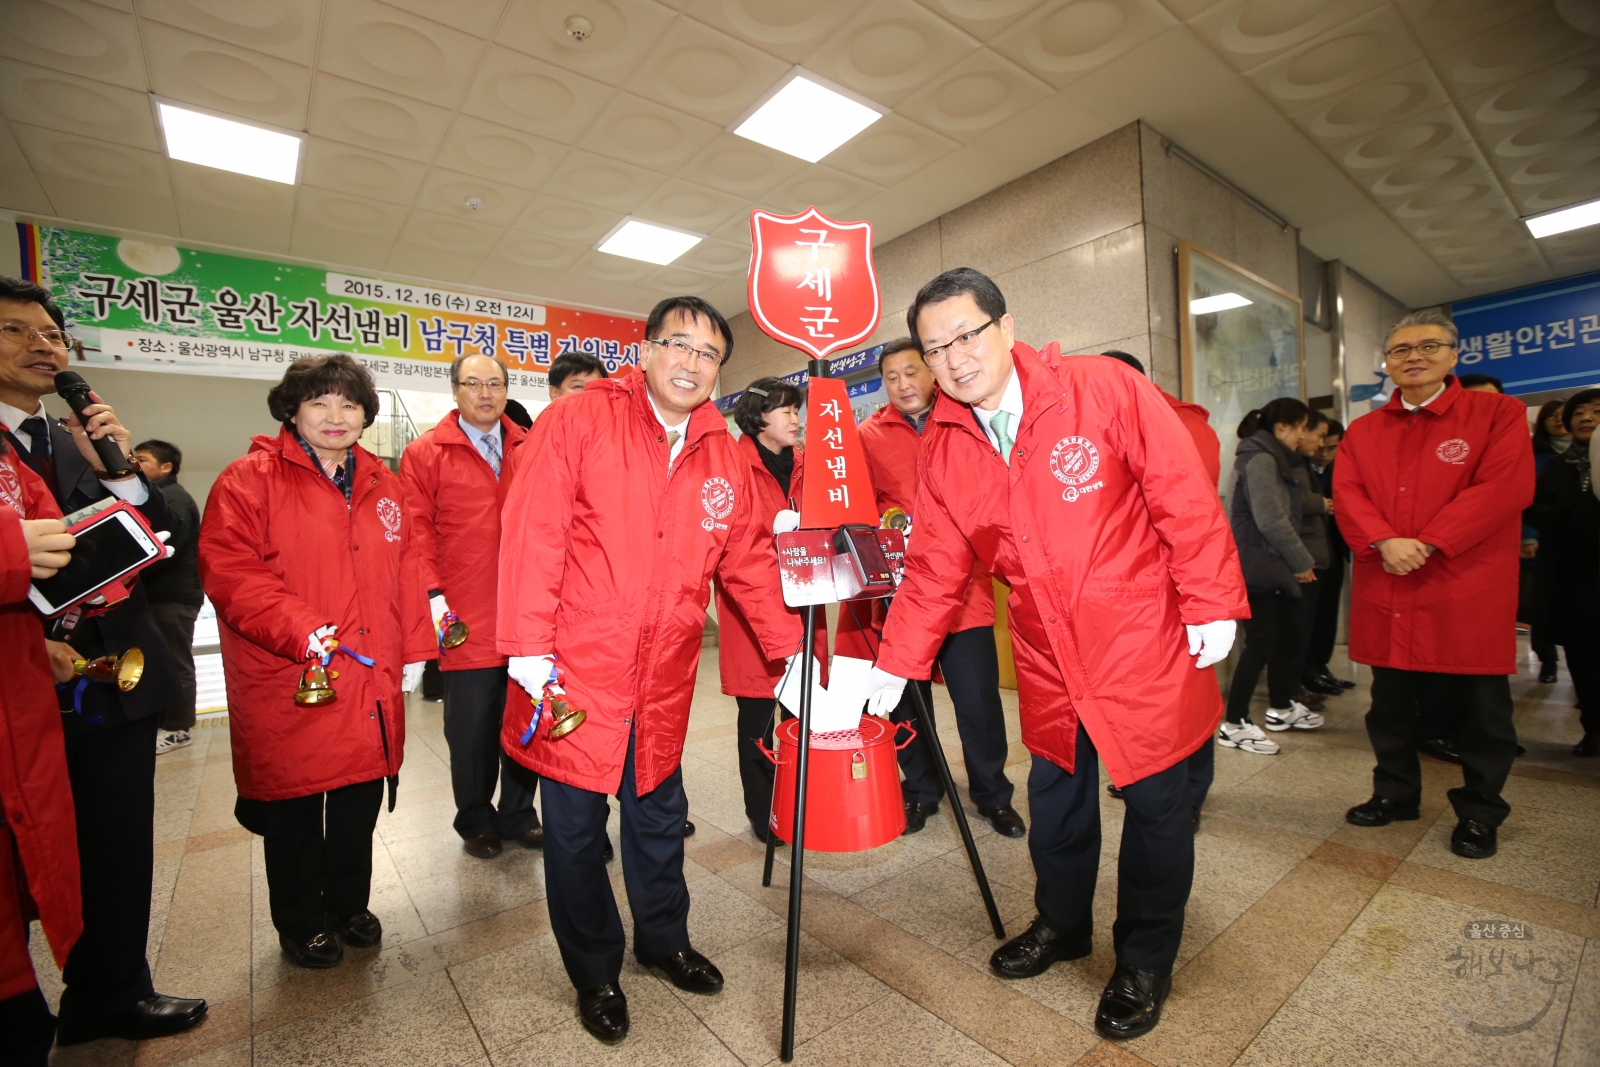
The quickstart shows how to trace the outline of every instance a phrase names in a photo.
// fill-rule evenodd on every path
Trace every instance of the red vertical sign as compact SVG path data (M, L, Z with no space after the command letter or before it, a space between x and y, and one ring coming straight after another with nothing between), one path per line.
M878 526L874 494L844 381L814 378L809 382L803 498L801 504L801 527L811 529L832 529L848 523Z

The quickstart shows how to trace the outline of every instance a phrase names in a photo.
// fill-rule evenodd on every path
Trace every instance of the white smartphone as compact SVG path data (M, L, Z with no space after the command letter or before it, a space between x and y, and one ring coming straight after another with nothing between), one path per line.
M139 569L147 563L164 555L164 547L134 515L123 509L113 508L74 532L76 539L68 565L49 578L36 580L31 584L29 600L43 615L52 616L63 612L87 598L109 583Z

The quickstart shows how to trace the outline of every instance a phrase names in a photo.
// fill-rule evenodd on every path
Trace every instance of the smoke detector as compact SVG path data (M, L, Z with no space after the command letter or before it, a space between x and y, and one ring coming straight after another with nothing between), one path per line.
M564 25L566 31L575 41L582 42L594 33L594 27L592 22L583 16L573 15L566 19Z
M482 209L484 205L483 201L480 197L474 196L467 196L464 201L465 206L470 210L474 211L478 211Z

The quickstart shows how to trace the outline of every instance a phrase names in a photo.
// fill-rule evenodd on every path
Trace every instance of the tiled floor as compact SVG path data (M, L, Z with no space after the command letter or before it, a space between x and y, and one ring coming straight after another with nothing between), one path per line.
M1362 726L1369 672L1354 669L1362 688L1332 701L1323 731L1277 735L1284 752L1272 758L1222 750L1198 845L1196 880L1172 997L1156 1032L1118 1048L1091 1031L1094 1003L1110 969L1119 802L1103 801L1106 838L1094 955L1019 983L991 978L984 963L994 943L947 809L922 833L860 855L809 854L796 1063L923 1067L948 1064L1089 1065L1600 1065L1600 765L1566 754L1579 735L1569 683L1538 687L1526 671L1515 683L1518 730L1528 748L1506 790L1513 807L1495 859L1471 863L1449 854L1446 791L1459 770L1424 759L1428 786L1423 821L1364 831L1344 824L1342 811L1369 795L1370 758ZM281 959L268 917L260 845L236 825L226 726L199 730L196 745L162 757L158 771L157 878L149 953L159 990L211 1000L211 1018L193 1033L141 1046L113 1040L56 1052L54 1064L330 1065L760 1065L778 1056L787 877L780 866L771 889L761 888L761 854L744 824L734 753L734 702L718 693L714 654L707 650L683 763L697 835L688 842L692 939L727 975L723 994L688 996L629 961L621 981L631 1000L632 1036L609 1049L582 1031L547 922L540 854L512 848L494 862L467 858L450 828L452 806L438 704L414 702L399 808L379 821L373 905L388 931L382 949L354 953L334 972L301 972ZM1018 933L1032 915L1032 875L1024 842L999 838L982 825L980 846L1007 928ZM1471 923L1521 922L1522 939L1470 940ZM1026 752L1014 742L1010 770L1024 815ZM60 989L39 937L35 952L49 995ZM942 729L957 767L954 725L940 689ZM1007 692L1008 725L1016 738L1015 695Z

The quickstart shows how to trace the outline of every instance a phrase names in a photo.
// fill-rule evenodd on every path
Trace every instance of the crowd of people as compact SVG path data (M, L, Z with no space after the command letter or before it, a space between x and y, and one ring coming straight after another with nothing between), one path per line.
M592 356L560 355L549 370L550 406L534 419L508 395L508 369L490 356L459 357L449 369L456 410L410 444L396 473L357 442L379 412L372 376L343 354L296 360L267 398L278 433L258 436L212 485L203 516L179 482L183 452L169 441L133 439L102 399L65 421L43 412L71 342L49 291L0 277L0 629L20 660L0 690L0 1032L15 1036L21 1063L44 1063L52 1043L172 1035L204 1020L206 1002L156 993L144 955L150 903L155 758L190 743L196 715L192 632L206 596L219 621L239 824L263 840L271 919L288 960L323 969L384 940L370 901L373 830L401 786L407 700L431 660L441 668L456 829L467 855L491 863L509 844L541 851L551 925L585 1028L610 1043L631 1027L620 975L627 938L610 880L609 797L621 804L620 851L636 958L687 991L715 995L724 977L689 941L683 840L693 832L681 763L708 605L714 589L722 691L736 699L738 763L751 833L772 834L774 690L803 654L828 663L826 629L808 635L782 596L772 534L795 526L805 475L800 389L775 377L747 385L728 424L710 400L735 339L718 309L694 296L665 299L648 316L642 365L613 377ZM1550 682L1563 648L1585 727L1575 755L1595 756L1600 724L1600 626L1587 609L1600 581L1600 509L1589 461L1600 388L1543 406L1534 421L1492 381L1455 376L1456 327L1440 313L1410 313L1389 332L1384 353L1394 396L1347 427L1293 398L1275 399L1239 423L1231 485L1218 487L1221 443L1204 409L1164 393L1124 351L1079 357L1025 344L995 282L964 267L929 280L906 313L907 336L884 346L877 365L889 402L859 426L878 511L906 511L913 532L895 599L843 604L834 651L873 661L866 711L905 721L941 678L953 702L972 804L1000 835L1028 838L1038 915L989 960L1000 978L1025 978L1090 953L1101 839L1099 765L1126 809L1119 849L1115 960L1094 1023L1107 1038L1135 1037L1158 1025L1182 935L1201 813L1219 746L1261 756L1324 724L1324 704L1355 687L1330 669L1350 566L1349 658L1372 667L1373 793L1346 815L1358 827L1419 818L1421 750L1463 765L1451 848L1466 858L1494 855L1516 743L1510 692L1520 618ZM134 506L169 545L125 600L42 620L27 603L28 584L65 566L75 545L61 515L109 498ZM1004 583L1027 771L1028 822L1013 805L995 638L995 580ZM907 834L921 831L946 797L925 748L900 751ZM66 983L57 1020L37 988L27 947L30 919L39 918ZM85 660L139 647L146 673L132 690L77 682ZM106 438L132 463L113 475L93 447ZM1212 667L1227 659L1243 632L1225 701ZM1268 697L1258 726L1252 706L1264 670Z

